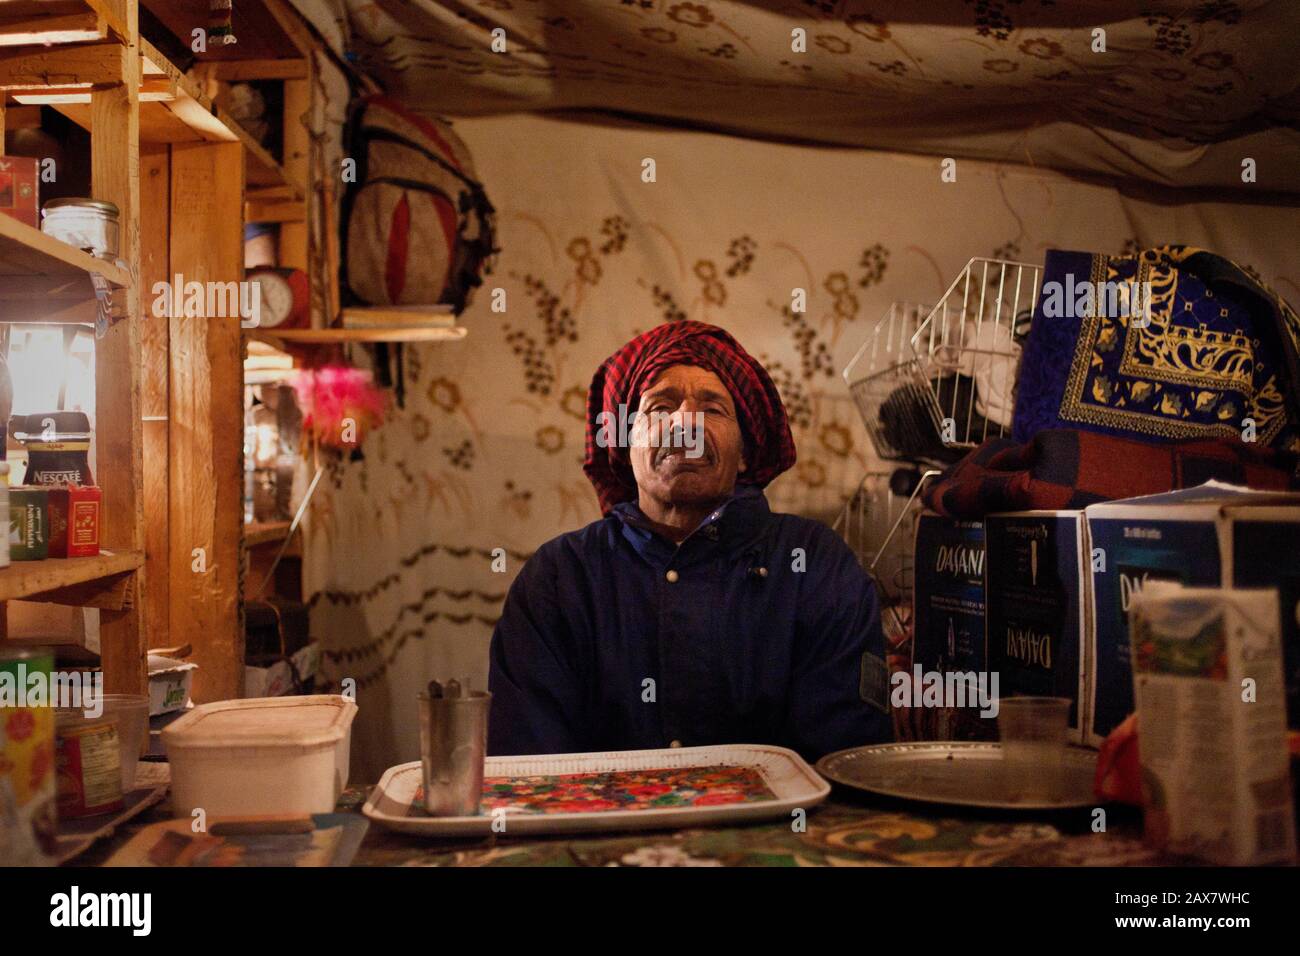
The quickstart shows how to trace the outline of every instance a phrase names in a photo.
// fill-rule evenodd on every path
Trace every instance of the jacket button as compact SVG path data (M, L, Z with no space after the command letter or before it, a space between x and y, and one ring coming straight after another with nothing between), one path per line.
M676 583L679 579L679 574L675 569L671 569L666 572L665 577L669 583Z
M683 746L680 740L675 739L670 742L669 746L672 748L680 748Z

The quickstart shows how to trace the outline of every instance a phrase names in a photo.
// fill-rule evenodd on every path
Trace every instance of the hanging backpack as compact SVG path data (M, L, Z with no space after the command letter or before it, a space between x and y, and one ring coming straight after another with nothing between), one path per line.
M458 315L465 307L495 251L493 208L475 174L467 148L446 122L414 114L386 96L370 96L356 101L349 122L347 155L356 160L356 179L344 193L341 218L344 300L369 305L450 305Z

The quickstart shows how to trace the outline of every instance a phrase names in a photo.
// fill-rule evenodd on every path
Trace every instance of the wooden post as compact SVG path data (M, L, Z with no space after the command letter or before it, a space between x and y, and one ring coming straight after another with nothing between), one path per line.
M104 338L96 343L96 429L98 480L103 489L103 525L101 539L107 549L143 550L140 359L141 321L139 281L135 281L124 293L127 318L113 324ZM104 0L106 4L128 28L127 44L115 47L121 81L91 91L92 142L92 195L117 205L120 218L120 258L131 264L139 263L139 65L137 0ZM134 602L120 611L103 611L101 618L101 657L107 692L144 693L147 681L145 636L141 596L145 574L143 569L135 573Z
M192 697L197 703L242 696L244 646L239 581L242 511L243 408L242 395L242 341L239 317L173 315L170 321L170 644L192 644L197 665ZM242 207L245 183L242 147L237 142L172 146L170 268L185 282L239 282L242 278Z
M151 150L141 158L141 221L150 225L141 232L141 258L140 283L143 294L144 317L142 328L142 388L143 472L146 567L149 586L145 595L147 647L173 646L170 635L169 461L169 321L166 314L157 315L153 308L155 296L151 292L156 282L173 282L169 265L170 177L170 150L165 146Z
M284 85L283 145L282 166L289 180L301 189L310 214L310 134L307 125L311 104L311 61L307 60L309 79L285 80ZM308 270L308 222L306 218L300 222L282 222L280 228L279 251L279 263L282 267Z

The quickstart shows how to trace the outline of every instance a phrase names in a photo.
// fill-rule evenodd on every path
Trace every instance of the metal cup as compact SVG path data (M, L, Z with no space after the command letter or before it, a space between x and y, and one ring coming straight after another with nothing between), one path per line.
M425 811L434 816L471 816L479 813L484 773L490 693L481 691L453 697L430 697L426 692L419 695L421 749Z

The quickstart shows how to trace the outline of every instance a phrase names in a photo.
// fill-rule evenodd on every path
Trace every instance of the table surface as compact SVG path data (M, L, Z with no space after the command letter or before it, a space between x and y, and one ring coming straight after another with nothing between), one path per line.
M797 833L791 820L702 828L522 838L503 835L468 839L424 838L387 831L372 822L352 865L363 866L828 866L877 865L998 866L1164 865L1188 862L1158 854L1141 844L1141 815L1131 808L1107 808L1106 832L1094 832L1091 808L1053 814L980 811L971 813L877 798L836 787L828 801L808 812L805 831ZM69 864L100 865L144 826L170 818L166 801L126 823ZM343 793L338 810L358 814L370 788L353 786Z

